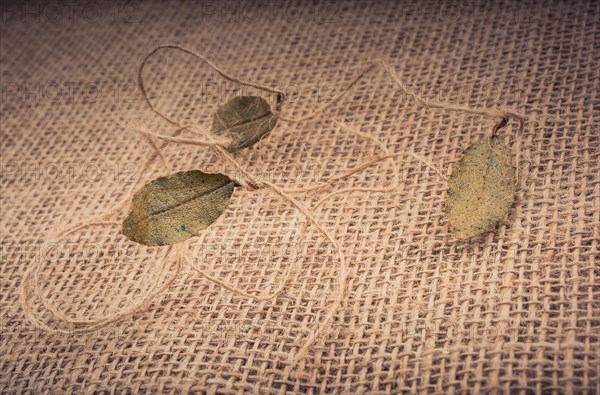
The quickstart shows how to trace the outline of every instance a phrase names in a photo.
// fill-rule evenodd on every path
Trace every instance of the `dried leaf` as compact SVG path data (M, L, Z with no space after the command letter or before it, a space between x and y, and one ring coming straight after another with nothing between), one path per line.
M133 241L150 246L157 246L174 244L191 238L214 222L226 209L230 198L233 192L233 183L227 176L220 174L208 174L198 170L177 173L156 179L147 184L134 195L132 201L132 210L123 223L122 233Z
M213 116L212 132L217 136L230 138L232 142L226 149L233 152L243 148L252 146L271 131L276 126L277 118L272 112L270 106L266 100L258 96L239 96L230 100L218 109Z
M492 229L506 214L513 203L516 190L515 183L515 169L511 163L512 156L509 148L502 137L495 136L478 141L465 150L463 156L453 170L449 183L449 187L446 198L446 213L449 221L454 231L454 236L459 239L467 239L478 235Z

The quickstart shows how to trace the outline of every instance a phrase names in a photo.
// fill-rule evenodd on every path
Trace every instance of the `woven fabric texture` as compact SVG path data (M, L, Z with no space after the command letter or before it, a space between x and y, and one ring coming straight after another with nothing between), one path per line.
M598 393L600 389L600 2L471 2L467 4L416 2L265 2L3 3L0 33L2 98L0 110L2 135L0 310L0 387L3 392L52 393L132 392L282 393ZM235 190L227 211L200 236L184 243L188 258L203 271L249 293L266 294L278 288L288 268L291 276L279 297L263 302L245 298L210 282L186 266L176 280L148 306L127 319L87 334L53 334L39 329L25 318L19 292L24 274L35 258L44 260L39 279L43 297L73 319L95 319L121 311L139 299L155 281L166 281L177 265L164 248L147 248L126 240L117 225L94 226L74 233L52 245L58 231L103 213L127 200L138 178L147 181L168 173L158 159L142 175L139 169L153 151L144 139L127 131L127 124L142 123L154 132L170 135L175 129L146 107L136 83L137 66L149 51L163 43L177 43L199 51L232 75L285 89L289 96L282 109L287 116L301 116L328 103L374 59L385 58L408 86L425 99L478 107L514 109L527 117L522 136L513 120L502 130L518 165L518 193L508 215L494 230L467 242L453 239L443 211L447 180L411 153L418 155L447 177L467 146L489 134L499 119L423 107L397 87L386 73L375 69L319 117L300 123L282 122L260 143L233 156L249 170L284 188L300 188L327 182L325 190L293 194L340 243L350 271L343 305L328 325L321 324L338 286L339 261L331 245L300 212L270 190ZM149 95L160 110L183 123L196 123L209 131L214 110L234 95L257 93L226 81L201 61L167 49L151 58L144 73ZM394 155L401 181L392 193L343 192L316 206L325 193L344 188L376 188L393 184L392 161L388 159L340 181L334 177L382 151L376 143L348 132L352 127L379 139ZM202 147L170 144L163 151L175 170L235 171L212 152ZM30 300L37 318L54 327L69 328L50 317L39 297ZM287 369L290 360L310 337L316 341L293 369ZM120 222L128 213L128 205L109 219Z

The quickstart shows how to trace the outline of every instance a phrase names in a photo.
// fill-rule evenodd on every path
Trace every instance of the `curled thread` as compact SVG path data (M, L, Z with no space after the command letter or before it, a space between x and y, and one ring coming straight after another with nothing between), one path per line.
M275 193L303 214L307 221L315 227L324 238L334 246L339 262L337 288L320 325L328 327L345 298L348 269L345 256L340 245L332 235L315 217L313 211L333 196L354 192L390 192L396 189L400 182L399 171L393 153L380 141L348 124L338 122L339 128L375 143L383 152L368 159L363 163L319 184L303 188L283 188L256 176L244 168L226 149L230 141L217 138L193 126L181 124L158 110L148 96L143 79L143 70L149 59L161 49L179 50L204 62L225 79L242 85L277 94L275 114L281 121L293 123L309 120L319 115L337 103L362 79L371 71L382 68L402 91L427 108L437 108L493 117L503 119L494 129L493 134L506 125L509 117L519 121L519 134L524 130L524 117L515 111L509 110L478 109L465 106L425 100L409 90L389 64L382 60L371 63L358 75L329 103L303 117L291 118L282 115L281 110L286 97L284 92L269 86L243 80L228 74L200 53L177 44L165 44L155 48L147 54L138 68L138 83L145 102L156 115L179 128L171 135L157 134L142 126L132 126L133 131L141 135L153 149L153 153L142 169L142 175L155 159L159 157L167 171L172 168L162 153L162 147L169 143L201 146L210 148L222 159L235 167L239 175L231 178L244 189L251 190L267 189ZM40 328L53 332L70 333L82 333L100 329L120 320L128 318L150 305L155 297L169 287L179 274L184 263L208 280L240 296L260 301L272 300L283 291L289 279L292 267L287 268L282 282L275 291L267 295L257 295L249 293L205 272L193 264L186 256L183 245L170 246L150 287L140 301L113 315L95 320L75 320L44 298L39 288L39 272L41 268L41 260L37 259L27 272L22 283L21 294L26 317ZM312 192L321 190L335 182L355 174L387 159L391 159L394 180L388 188L347 188L334 191L321 198L311 210L294 198L289 193ZM34 293L54 318L69 323L75 329L67 330L50 327L35 316L30 301ZM122 202L118 206L94 220L73 227L62 234L58 240L64 239L67 235L90 226L97 226L116 223L104 220L120 211L126 202ZM289 372L307 355L316 339L311 336L291 358L285 370ZM175 248L177 269L160 287L160 281L166 270L166 259ZM410 155L436 171L442 179L446 179L443 173L418 154L410 152ZM182 132L187 130L202 138L181 137ZM157 145L156 140L165 142L162 146Z
M177 256L177 266L175 272L159 287L160 281L167 268L166 260L172 250L171 246L167 251L160 265L160 269L153 279L149 288L141 297L139 301L125 308L118 313L98 319L81 320L71 318L57 306L48 301L41 293L39 282L39 277L42 261L40 254L34 260L24 277L21 289L21 296L23 308L26 318L38 328L48 332L66 334L77 334L88 333L105 328L109 325L118 321L129 318L148 307L152 304L156 297L167 289L179 275L182 265L182 256ZM70 328L66 329L57 327L52 327L42 321L34 314L31 302L32 296L38 296L46 310L51 314L52 318L69 324ZM88 227L115 224L114 222L91 222L81 226L77 230ZM76 230L64 232L55 242L61 241Z
M293 118L280 116L280 120L292 123L302 122L313 118L321 114L328 109L339 102L354 86L370 72L379 68L383 70L402 91L420 104L424 106L428 109L435 108L453 111L458 111L477 115L481 115L503 119L494 129L494 134L508 122L508 118L513 118L517 120L519 124L518 133L523 133L525 118L522 114L512 110L503 110L480 108L474 108L463 105L426 100L421 97L411 90L401 81L396 72L391 65L382 59L379 59L362 70L332 101L303 117Z
M149 107L152 111L163 119L172 124L177 126L181 126L178 122L168 117L156 109L150 100L147 94L143 79L143 70L149 59L160 50L167 49L176 49L192 56L202 61L227 80L242 85L277 94L278 102L281 102L285 96L284 92L274 88L264 85L243 80L231 75L227 73L204 56L196 51L178 44L165 44L157 47L150 51L143 60L138 69L138 83L142 96Z

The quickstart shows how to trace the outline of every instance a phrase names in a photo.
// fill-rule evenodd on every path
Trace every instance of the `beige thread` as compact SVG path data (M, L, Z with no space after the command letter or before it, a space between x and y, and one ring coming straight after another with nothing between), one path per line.
M333 318L345 297L348 270L345 258L340 245L334 238L316 219L312 211L288 194L291 193L318 191L336 181L344 179L386 159L392 159L395 182L389 188L347 188L334 191L323 197L313 208L317 208L331 197L339 194L359 191L366 192L389 192L394 190L400 182L399 172L393 155L383 143L347 124L337 122L341 129L375 142L384 153L370 158L364 163L348 170L326 182L306 188L286 189L267 181L262 180L246 170L224 149L227 140L217 139L207 133L196 131L194 127L183 125L171 119L156 109L147 95L143 80L143 68L151 56L161 49L176 49L200 59L227 80L273 93L278 95L276 114L284 122L301 122L316 117L341 100L366 74L380 66L392 78L402 91L427 108L437 108L493 117L502 117L501 125L494 128L493 135L506 124L508 116L514 118L519 122L519 134L524 130L524 117L519 113L509 110L474 109L466 106L440 103L423 99L407 89L391 66L381 59L367 67L331 102L303 117L291 118L280 116L280 107L286 97L282 91L263 85L242 80L229 75L206 58L197 52L177 44L167 44L156 47L143 60L138 70L138 80L142 96L153 112L179 129L171 136L154 133L141 126L132 127L134 131L142 135L155 151L141 171L143 175L152 161L159 157L168 171L172 168L153 139L162 140L166 143L187 144L209 147L217 153L219 157L233 165L241 176L233 178L239 185L248 190L269 189L281 197L301 212L310 223L335 247L340 263L338 274L338 288L321 324L325 328ZM155 297L166 289L179 274L185 261L194 270L210 281L240 296L258 300L267 300L275 298L284 289L290 274L291 268L287 270L281 285L273 293L263 296L254 295L243 291L213 276L208 275L194 265L186 258L183 246L177 245L177 270L162 286L158 287L159 281L167 266L164 262L152 285L139 302L114 315L95 320L75 320L68 317L64 312L44 299L39 288L38 278L42 260L36 259L24 277L21 292L25 314L29 320L40 328L51 332L68 333L84 333L103 328L121 319L127 318L149 306ZM53 317L73 325L75 329L69 330L53 328L39 320L33 313L30 301L32 290ZM112 221L100 221L120 210L125 202L121 202L118 206L94 220L73 227L62 233L57 242L76 231L92 226L116 224ZM306 341L294 356L289 358L291 362L286 369L289 373L301 359L305 357L315 340L314 335ZM434 170L442 179L447 180L444 174L417 153L409 154ZM178 136L186 129L202 136L204 140ZM164 261L169 256L173 246L169 246Z

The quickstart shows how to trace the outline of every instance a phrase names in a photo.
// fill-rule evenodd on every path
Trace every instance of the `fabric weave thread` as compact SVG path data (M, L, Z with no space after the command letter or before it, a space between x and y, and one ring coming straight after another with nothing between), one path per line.
M491 393L596 393L600 376L600 291L598 280L600 225L599 132L600 120L598 58L594 44L599 33L600 7L596 2L562 3L478 3L457 16L442 13L444 4L346 3L329 13L313 4L296 4L300 17L292 21L278 14L252 20L171 3L140 3L135 24L114 23L112 12L93 24L82 18L23 22L18 15L1 23L2 128L2 224L0 388L6 392L106 392L313 393ZM464 148L492 131L493 123L483 116L425 108L399 92L381 72L358 82L344 99L317 119L279 127L255 147L235 157L253 173L294 191L318 185L317 193L294 194L339 241L348 262L347 295L328 328L320 328L338 277L338 265L329 244L300 214L272 193L234 192L230 209L198 242L187 246L186 256L206 273L256 296L273 292L289 268L290 276L286 291L273 300L258 301L233 295L185 268L152 305L126 322L80 336L71 334L49 334L30 325L22 312L18 291L33 255L40 251L48 261L38 280L43 294L67 316L82 322L118 312L147 293L166 251L134 247L119 235L117 225L92 227L67 236L56 251L42 251L43 242L53 239L53 230L68 228L127 201L133 188L165 172L157 157L143 171L146 155L112 119L137 113L150 129L164 135L174 127L147 112L138 91L133 103L107 90L90 102L80 92L51 101L40 92L51 83L113 81L135 83L137 62L159 42L178 42L190 48L199 48L224 69L270 87L275 81L293 83L302 88L298 101L289 96L285 106L291 118L303 117L331 100L344 87L363 69L352 61L385 56L402 81L420 81L416 94L426 99L441 95L452 104L490 108L512 108L528 116L523 133L508 136L519 163L519 193L507 219L493 232L467 243L452 241L442 212L446 184L433 169L446 175ZM203 123L237 88L221 89L216 75L184 56L171 53L155 57L145 70L157 109L186 124ZM213 166L218 157L213 151L170 145L160 149L174 170ZM379 146L346 131L347 126L380 140L395 157L401 181L393 193L341 193L319 204L319 199L338 189L392 187L395 175ZM295 369L286 372L288 360L311 335L318 339ZM335 182L335 175L378 157L372 169ZM179 263L170 257L161 276L160 288L177 272ZM50 313L33 304L41 323L55 324ZM102 172L92 180L83 172L91 163ZM445 86L456 86L458 96L446 98ZM119 166L132 163L140 178ZM409 156L411 152L428 161L434 169ZM48 170L63 169L56 182ZM217 169L235 172L229 163Z

